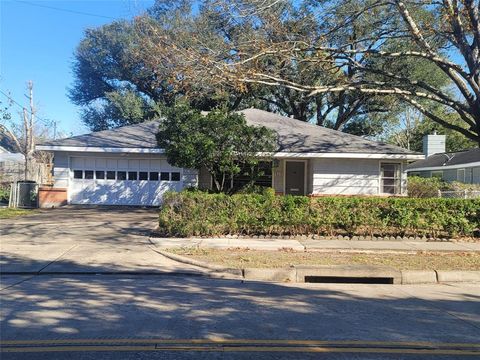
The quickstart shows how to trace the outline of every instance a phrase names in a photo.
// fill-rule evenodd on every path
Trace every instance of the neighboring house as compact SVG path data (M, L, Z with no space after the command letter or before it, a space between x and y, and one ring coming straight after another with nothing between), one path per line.
M408 176L432 177L436 177L449 182L456 181L469 184L480 184L480 148L450 153L445 152L446 135L426 135L423 139L423 149L426 159L414 162L407 167Z
M265 126L274 130L278 135L279 148L275 154L273 163L262 164L267 171L258 183L273 187L278 194L310 195L404 195L406 191L406 162L424 158L424 156L399 147L367 140L363 138L310 124L257 109L242 110L249 125ZM162 149L158 148L155 136L159 121L152 121L44 143L36 149L53 152L55 199L74 204L151 205L158 205L167 190L179 191L187 187L197 186L203 188L211 187L211 178L207 172L174 167L168 163ZM235 178L232 182L241 182L242 178Z
M10 183L25 180L25 158L13 139L9 136L2 132L0 132L0 183ZM49 181L50 169L50 155L36 152L29 164L28 179L39 183L44 183Z
M15 147L10 147L4 136L0 134L0 154L0 183L8 183L16 181L22 178L24 171L24 156L20 153L15 151Z
M432 155L426 159L413 163L407 167L408 175L411 176L432 177L436 177L449 182L456 181L469 184L480 184L480 148L470 150L450 153L440 153Z

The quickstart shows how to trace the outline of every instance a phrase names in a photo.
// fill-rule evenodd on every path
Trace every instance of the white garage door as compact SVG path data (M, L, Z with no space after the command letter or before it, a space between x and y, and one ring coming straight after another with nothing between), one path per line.
M160 204L163 194L167 191L179 191L183 188L182 177L182 169L170 166L165 159L143 159L101 158L71 157L70 162L69 198L71 204L135 205L143 205L152 206Z

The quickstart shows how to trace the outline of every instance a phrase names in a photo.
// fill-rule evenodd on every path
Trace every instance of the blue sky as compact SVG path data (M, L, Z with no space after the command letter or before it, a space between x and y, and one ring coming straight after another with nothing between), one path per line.
M56 121L60 130L69 135L89 132L81 122L77 107L71 103L67 96L67 90L73 82L71 67L74 50L81 39L86 28L96 27L121 18L129 19L140 13L153 4L154 0L85 0L79 1L53 0L0 0L0 89L5 92L9 92L12 98L21 103L25 103L25 85L28 80L34 81L34 91L39 117ZM7 100L1 93L0 95L3 104ZM12 113L16 115L18 109L13 106Z

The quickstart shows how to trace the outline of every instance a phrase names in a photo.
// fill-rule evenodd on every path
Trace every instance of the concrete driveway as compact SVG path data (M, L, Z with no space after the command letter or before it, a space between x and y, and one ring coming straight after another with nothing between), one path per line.
M67 207L56 209L40 210L29 216L0 220L1 253L0 258L0 269L2 273L110 273L129 272L142 273L198 270L193 268L189 268L172 261L153 251L147 236L156 225L158 209L106 207Z

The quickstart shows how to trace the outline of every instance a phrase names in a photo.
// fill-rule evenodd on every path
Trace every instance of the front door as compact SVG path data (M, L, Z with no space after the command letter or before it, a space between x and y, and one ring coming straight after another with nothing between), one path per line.
M293 161L286 161L285 186L285 193L295 195L305 195L305 162Z

